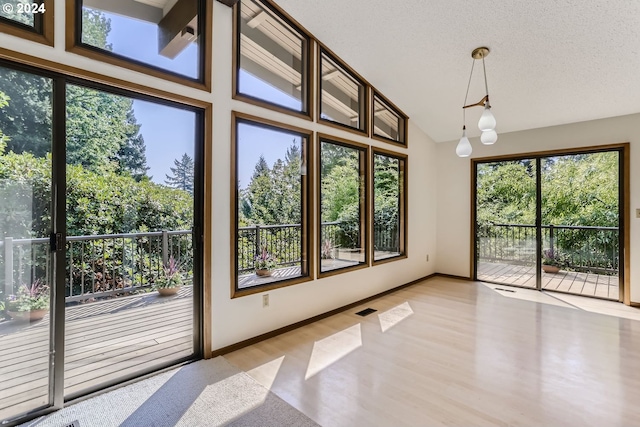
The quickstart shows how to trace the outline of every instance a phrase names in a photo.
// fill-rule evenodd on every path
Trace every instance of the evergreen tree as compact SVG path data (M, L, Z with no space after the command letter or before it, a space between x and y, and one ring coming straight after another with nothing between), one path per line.
M174 162L175 167L170 168L172 175L166 175L165 183L169 186L174 188L179 189L193 193L194 183L194 161L186 152L179 161L177 158Z

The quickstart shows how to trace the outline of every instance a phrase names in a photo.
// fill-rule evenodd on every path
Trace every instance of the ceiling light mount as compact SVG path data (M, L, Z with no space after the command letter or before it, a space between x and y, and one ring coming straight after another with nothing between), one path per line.
M475 60L486 58L489 54L490 53L490 49L486 47L478 47L473 50L471 54L472 58Z
M481 142L486 145L494 144L497 140L497 134L495 130L496 124L495 118L491 112L491 106L489 100L488 86L487 81L485 63L485 59L490 53L489 48L483 46L474 49L471 54L473 61L463 107L463 133L456 149L456 154L460 157L470 157L472 150L470 142L466 135L466 109L473 107L480 106L484 107L484 111L481 116L477 126L482 131ZM475 63L476 60L482 60L485 88L485 96L479 102L471 104L467 104L467 100Z

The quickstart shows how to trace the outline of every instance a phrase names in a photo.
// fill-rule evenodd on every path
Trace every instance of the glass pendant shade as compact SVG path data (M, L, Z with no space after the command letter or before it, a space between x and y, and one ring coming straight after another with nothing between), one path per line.
M471 155L472 151L472 147L469 140L466 135L466 130L463 130L463 133L461 138L456 148L456 154L460 157L468 157Z
M487 131L483 131L481 135L481 142L485 145L491 145L495 143L497 141L498 137L497 133L494 128L494 130Z
M478 126L481 131L490 131L495 129L496 125L496 120L492 113L491 114L490 105L487 103L479 121Z

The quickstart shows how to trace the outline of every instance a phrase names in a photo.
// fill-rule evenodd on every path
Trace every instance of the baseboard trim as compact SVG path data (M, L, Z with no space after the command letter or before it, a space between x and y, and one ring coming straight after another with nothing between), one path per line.
M629 305L629 306L633 307L640 308L640 302L635 302L631 301Z
M446 278L461 280L468 281L474 281L469 277L467 277L454 275L442 273L435 273L434 276Z
M335 309L309 318L248 339L210 352L211 357L215 357L226 354L274 337L307 325L331 316L351 309L355 307L405 288L415 285L421 282L442 275L434 273L423 277L374 295Z

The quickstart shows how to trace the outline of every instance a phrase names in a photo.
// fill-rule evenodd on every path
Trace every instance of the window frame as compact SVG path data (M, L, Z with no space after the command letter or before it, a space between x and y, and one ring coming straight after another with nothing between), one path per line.
M408 123L409 117L405 114L394 104L374 88L372 88L371 103L370 135L372 139L393 144L404 148L408 148ZM400 117L403 121L403 127L398 129L398 130L403 139L398 141L381 135L376 134L375 129L375 106L376 98L386 108Z
M53 47L54 45L54 0L43 0L35 2L44 4L45 10L45 14L34 14L34 27L19 23L7 18L0 17L0 32L32 41Z
M372 265L373 266L408 258L408 246L407 242L408 234L408 155L385 149L376 147L372 147L370 161L370 181L371 179L370 202L370 254ZM374 225L375 219L375 155L380 155L397 159L400 161L400 170L401 176L399 180L401 187L399 195L400 199L399 230L400 234L399 238L400 254L390 257L378 260L375 259L375 229Z
M241 27L240 23L241 17L240 9L243 1L239 0L233 7L233 37L232 60L232 98L251 104L297 117L312 121L314 116L314 109L313 70L314 54L316 41L299 23L279 7L268 0L253 0L275 15L297 32L300 37L306 41L306 53L303 45L302 58L303 70L302 74L303 84L306 80L306 88L303 93L303 110L299 111L247 94L239 92L239 75L241 68Z
M313 228L313 213L312 204L316 198L313 190L314 174L314 150L315 140L313 131L232 110L231 115L231 147L230 214L231 218L230 237L230 271L231 275L230 294L231 299L245 296L308 282L314 280L315 262L315 246ZM306 274L286 279L242 289L238 289L238 210L239 206L238 191L238 125L242 123L273 130L299 134L307 141L306 151L303 143L300 151L306 156L307 172L301 183L301 264L306 259Z
M369 114L370 106L370 86L367 81L363 78L336 55L328 48L318 41L316 41L317 46L316 77L316 95L317 100L316 113L316 122L323 124L339 129L351 132L363 136L370 136ZM363 123L360 129L332 120L322 118L322 59L323 53L333 62L341 68L353 79L363 86L362 100L359 114Z
M351 266L343 267L323 272L321 269L321 249L317 247L316 261L318 266L317 279L323 278L369 267L371 265L370 246L369 225L371 217L369 207L370 198L369 194L370 182L369 176L370 164L370 155L371 147L368 145L322 133L317 133L316 138L316 169L317 173L316 188L316 217L317 221L316 228L316 244L320 245L322 241L322 173L322 143L325 142L340 146L357 150L362 153L364 163L363 167L365 171L360 171L360 175L363 180L361 192L365 199L360 204L360 222L363 244L364 262Z
M82 0L66 1L66 51L96 60L114 65L162 79L199 89L211 92L212 57L211 46L213 38L212 31L213 0L201 0L199 15L204 19L198 19L198 24L200 36L199 47L199 78L194 79L163 68L128 58L122 55L82 43Z

